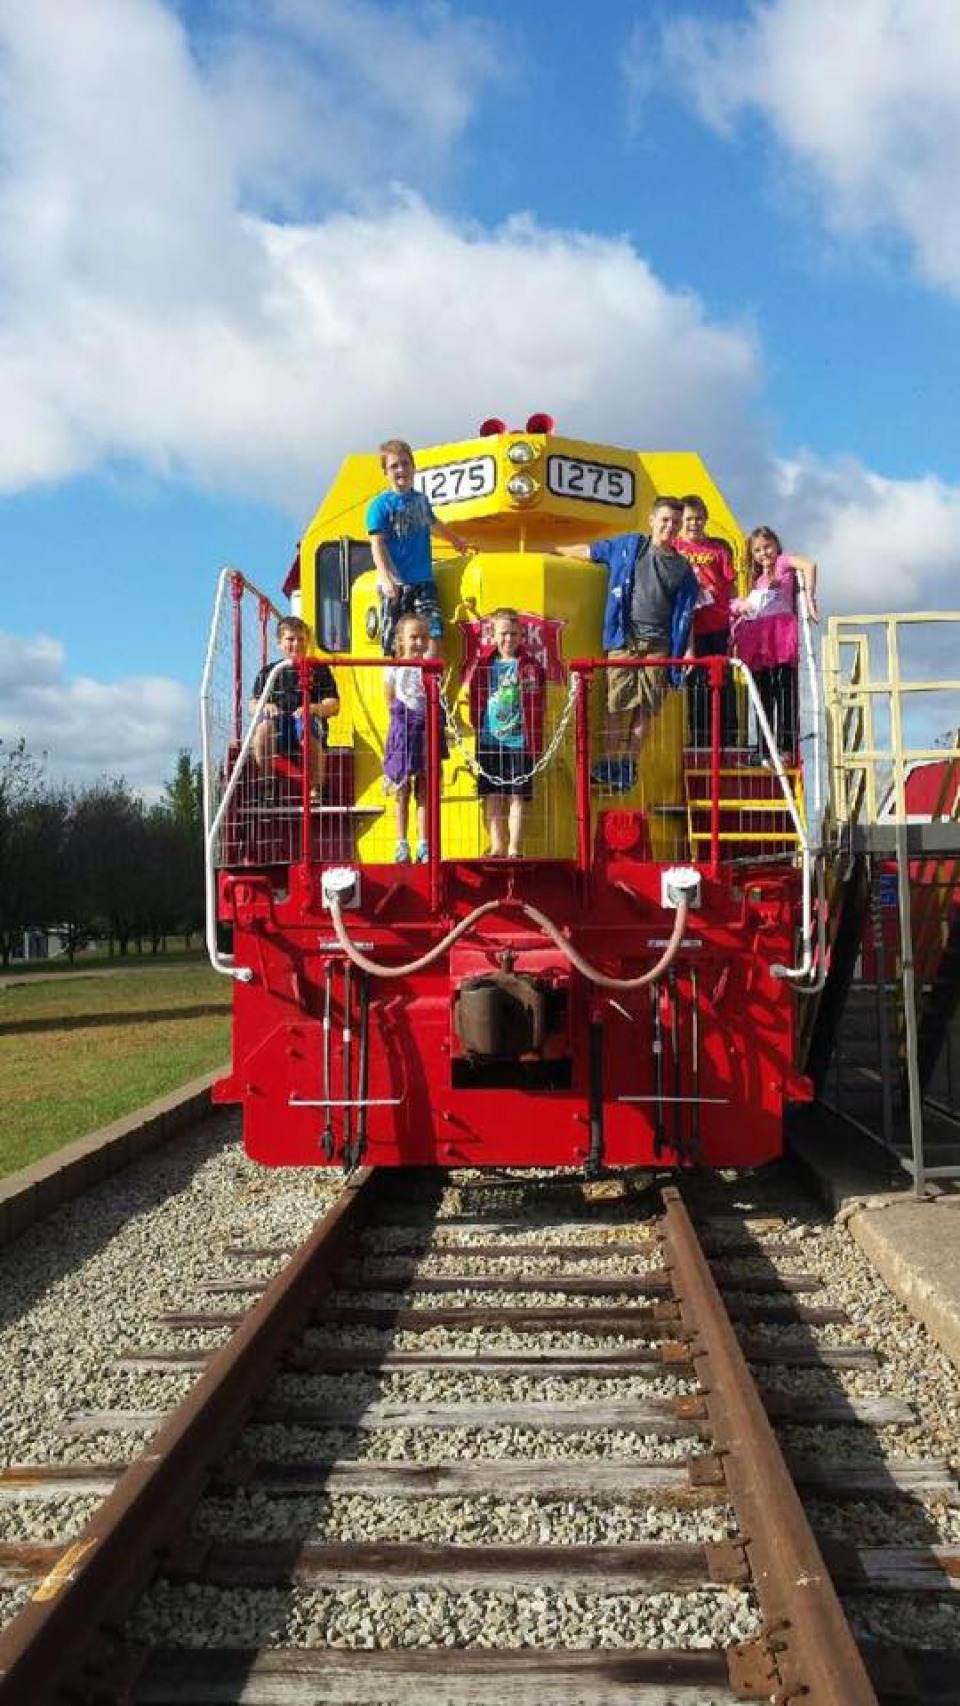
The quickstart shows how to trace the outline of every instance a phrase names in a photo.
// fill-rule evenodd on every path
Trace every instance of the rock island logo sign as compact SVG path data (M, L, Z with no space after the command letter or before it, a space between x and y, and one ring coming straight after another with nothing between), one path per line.
M564 684L566 675L562 659L560 638L562 629L566 626L566 619L549 618L539 614L520 611L519 615L521 627L521 639L524 649L536 658L544 668L547 684ZM493 618L488 616L471 621L458 621L462 639L462 669L465 676L472 672L481 649L493 643Z

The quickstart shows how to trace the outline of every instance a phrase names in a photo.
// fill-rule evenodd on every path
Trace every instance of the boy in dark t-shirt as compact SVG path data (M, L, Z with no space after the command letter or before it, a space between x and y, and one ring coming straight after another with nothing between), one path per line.
M695 573L674 545L682 511L677 498L656 497L650 515L650 534L627 533L585 545L553 546L556 554L605 564L609 571L601 642L608 657L625 660L623 665L607 670L607 716L604 728L604 755L593 771L593 782L616 791L629 790L636 780L636 758L653 718L661 705L667 685L663 668L631 668L631 660L667 656L686 656L692 617L699 593Z
M282 658L264 665L255 679L250 706L251 711L257 718L252 745L255 762L262 773L270 774L274 758L278 752L287 757L299 757L304 745L303 689L299 664L306 654L309 632L306 623L297 617L285 616L278 621L277 632ZM327 720L338 713L340 704L333 672L327 664L312 660L308 667L309 720L310 728L306 743L309 757L312 802L319 803L324 779L324 750L328 740ZM269 689L267 700L260 702L277 660L283 664Z

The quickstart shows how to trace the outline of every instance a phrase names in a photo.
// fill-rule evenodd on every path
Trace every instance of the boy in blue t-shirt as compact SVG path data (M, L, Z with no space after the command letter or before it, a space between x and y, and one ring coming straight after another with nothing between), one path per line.
M402 614L416 614L427 619L432 640L439 641L442 636L442 622L431 556L431 531L436 531L464 555L472 547L436 516L426 496L414 487L415 464L412 449L406 441L391 438L380 446L380 462L390 486L370 503L366 519L381 598L381 639L384 655L391 655L396 624Z

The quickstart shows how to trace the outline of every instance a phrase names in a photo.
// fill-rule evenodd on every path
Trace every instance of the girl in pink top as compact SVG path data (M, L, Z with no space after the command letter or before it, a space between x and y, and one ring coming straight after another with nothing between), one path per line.
M758 527L747 539L747 562L753 579L749 593L731 603L733 649L754 675L765 713L783 757L792 762L796 759L798 711L798 595L806 598L809 615L815 621L820 620L816 600L817 565L805 558L784 553L779 537L769 527Z

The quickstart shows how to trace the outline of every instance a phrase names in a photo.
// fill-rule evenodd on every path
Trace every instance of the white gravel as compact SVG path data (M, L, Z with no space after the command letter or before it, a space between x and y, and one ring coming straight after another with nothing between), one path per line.
M237 1447L241 1456L277 1461L332 1461L340 1457L378 1461L436 1463L451 1460L494 1460L502 1458L601 1460L640 1457L666 1461L681 1460L709 1447L695 1436L671 1439L627 1429L554 1430L543 1428L501 1426L484 1429L455 1427L433 1430L385 1427L359 1432L344 1428L313 1429L269 1423L254 1423L244 1430Z
M376 1401L435 1404L552 1402L563 1405L667 1399L699 1390L696 1380L681 1380L666 1371L659 1375L653 1369L631 1376L556 1378L546 1370L526 1373L504 1371L482 1376L460 1368L446 1371L389 1371L379 1375L337 1375L283 1374L271 1387L271 1397L309 1403L335 1401L363 1408Z
M399 1496L301 1495L276 1498L264 1490L242 1490L233 1498L209 1498L198 1511L194 1531L220 1539L236 1538L379 1541L392 1540L435 1542L452 1535L462 1544L587 1544L692 1543L724 1540L737 1532L731 1508L724 1505L685 1507L635 1502L552 1500L527 1496L504 1500L485 1495L410 1500Z
M0 1425L0 1462L110 1460L136 1448L143 1435L66 1438L58 1428L71 1412L92 1409L167 1407L190 1383L191 1375L119 1372L111 1364L126 1351L147 1345L212 1346L226 1338L225 1331L178 1334L151 1324L150 1317L163 1310L198 1308L198 1285L232 1270L222 1254L228 1243L299 1244L343 1188L339 1174L261 1169L247 1159L240 1148L238 1115L217 1113L159 1157L156 1152L62 1208L0 1252L0 1369L7 1371ZM229 1304L240 1311L244 1299Z
M520 1295L507 1289L461 1290L440 1293L417 1290L415 1281L407 1288L371 1291L339 1290L330 1292L325 1301L333 1308L355 1305L360 1301L367 1308L433 1310L438 1308L511 1309L567 1308L574 1313L589 1307L616 1306L649 1313L653 1299L617 1291L615 1279L609 1291L600 1298L590 1298L577 1291L529 1291Z
M130 1627L134 1639L190 1646L211 1644L362 1648L471 1647L512 1649L553 1644L578 1649L607 1646L701 1649L726 1646L730 1640L747 1640L759 1633L760 1619L751 1595L739 1589L713 1588L681 1594L607 1595L569 1589L557 1593L548 1588L497 1591L391 1590L361 1587L290 1593L275 1589L248 1593L158 1583L139 1607Z
M200 1284L229 1274L269 1276L283 1257L246 1261L226 1256L227 1245L296 1246L341 1190L339 1174L261 1171L239 1150L236 1116L222 1113L161 1159L154 1156L59 1213L0 1255L0 1369L7 1371L0 1448L1 1461L113 1461L143 1444L142 1434L64 1435L63 1420L81 1410L165 1408L193 1378L182 1372L116 1371L112 1361L133 1347L214 1347L227 1332L154 1326L148 1318L163 1310L220 1307L238 1312L254 1299L199 1297ZM577 1325L580 1310L625 1301L641 1318L649 1303L616 1292L616 1279L663 1266L663 1251L629 1192L591 1198L576 1182L494 1183L463 1175L443 1193L444 1218L432 1235L421 1215L398 1204L394 1223L369 1236L363 1271L396 1275L396 1290L342 1294L347 1301L390 1307L564 1307L570 1318L544 1332L520 1333L496 1324L463 1330L313 1329L308 1343L419 1350L517 1351L641 1348L648 1342L625 1333L596 1337ZM644 1597L579 1590L453 1591L364 1588L248 1593L160 1581L135 1616L134 1633L172 1641L403 1647L422 1645L709 1646L752 1637L759 1625L751 1595L727 1588ZM746 1291L760 1274L817 1273L825 1287L796 1301L842 1307L844 1324L743 1324L738 1331L772 1341L865 1346L879 1353L874 1369L762 1368L764 1385L803 1396L906 1397L917 1419L906 1427L782 1425L779 1436L790 1448L823 1457L959 1457L960 1393L954 1366L889 1293L845 1230L796 1200L796 1184L773 1169L731 1186L733 1200L752 1204L754 1235L787 1247L784 1254L725 1257ZM719 1539L732 1532L727 1507L633 1499L462 1496L411 1500L354 1493L274 1498L243 1488L207 1501L197 1518L197 1531L216 1535L582 1544ZM243 1432L237 1452L267 1459L435 1463L453 1460L681 1461L710 1447L695 1435L671 1439L624 1428L574 1431L536 1427L311 1429L256 1422ZM692 1384L663 1367L625 1375L564 1379L515 1371L401 1370L335 1375L283 1374L271 1395L312 1400L507 1403L641 1402L689 1391ZM931 1494L911 1501L810 1505L818 1529L863 1545L960 1544L960 1509ZM863 1625L883 1637L960 1648L960 1606L897 1599L850 1602ZM96 1501L75 1496L0 1502L0 1537L26 1540L63 1539L81 1527ZM570 1292L510 1293L509 1276L529 1271L607 1274L614 1289L601 1300ZM704 1182L704 1199L713 1196L712 1249L734 1251L743 1231L720 1187ZM417 1289L417 1279L457 1273L503 1278L503 1288L430 1294ZM544 1261L509 1254L516 1236L541 1247ZM24 1602L25 1589L0 1594L0 1616ZM564 1261L564 1244L590 1243L590 1254ZM503 1243L503 1255L471 1255L480 1244ZM627 1240L637 1253L603 1251Z

